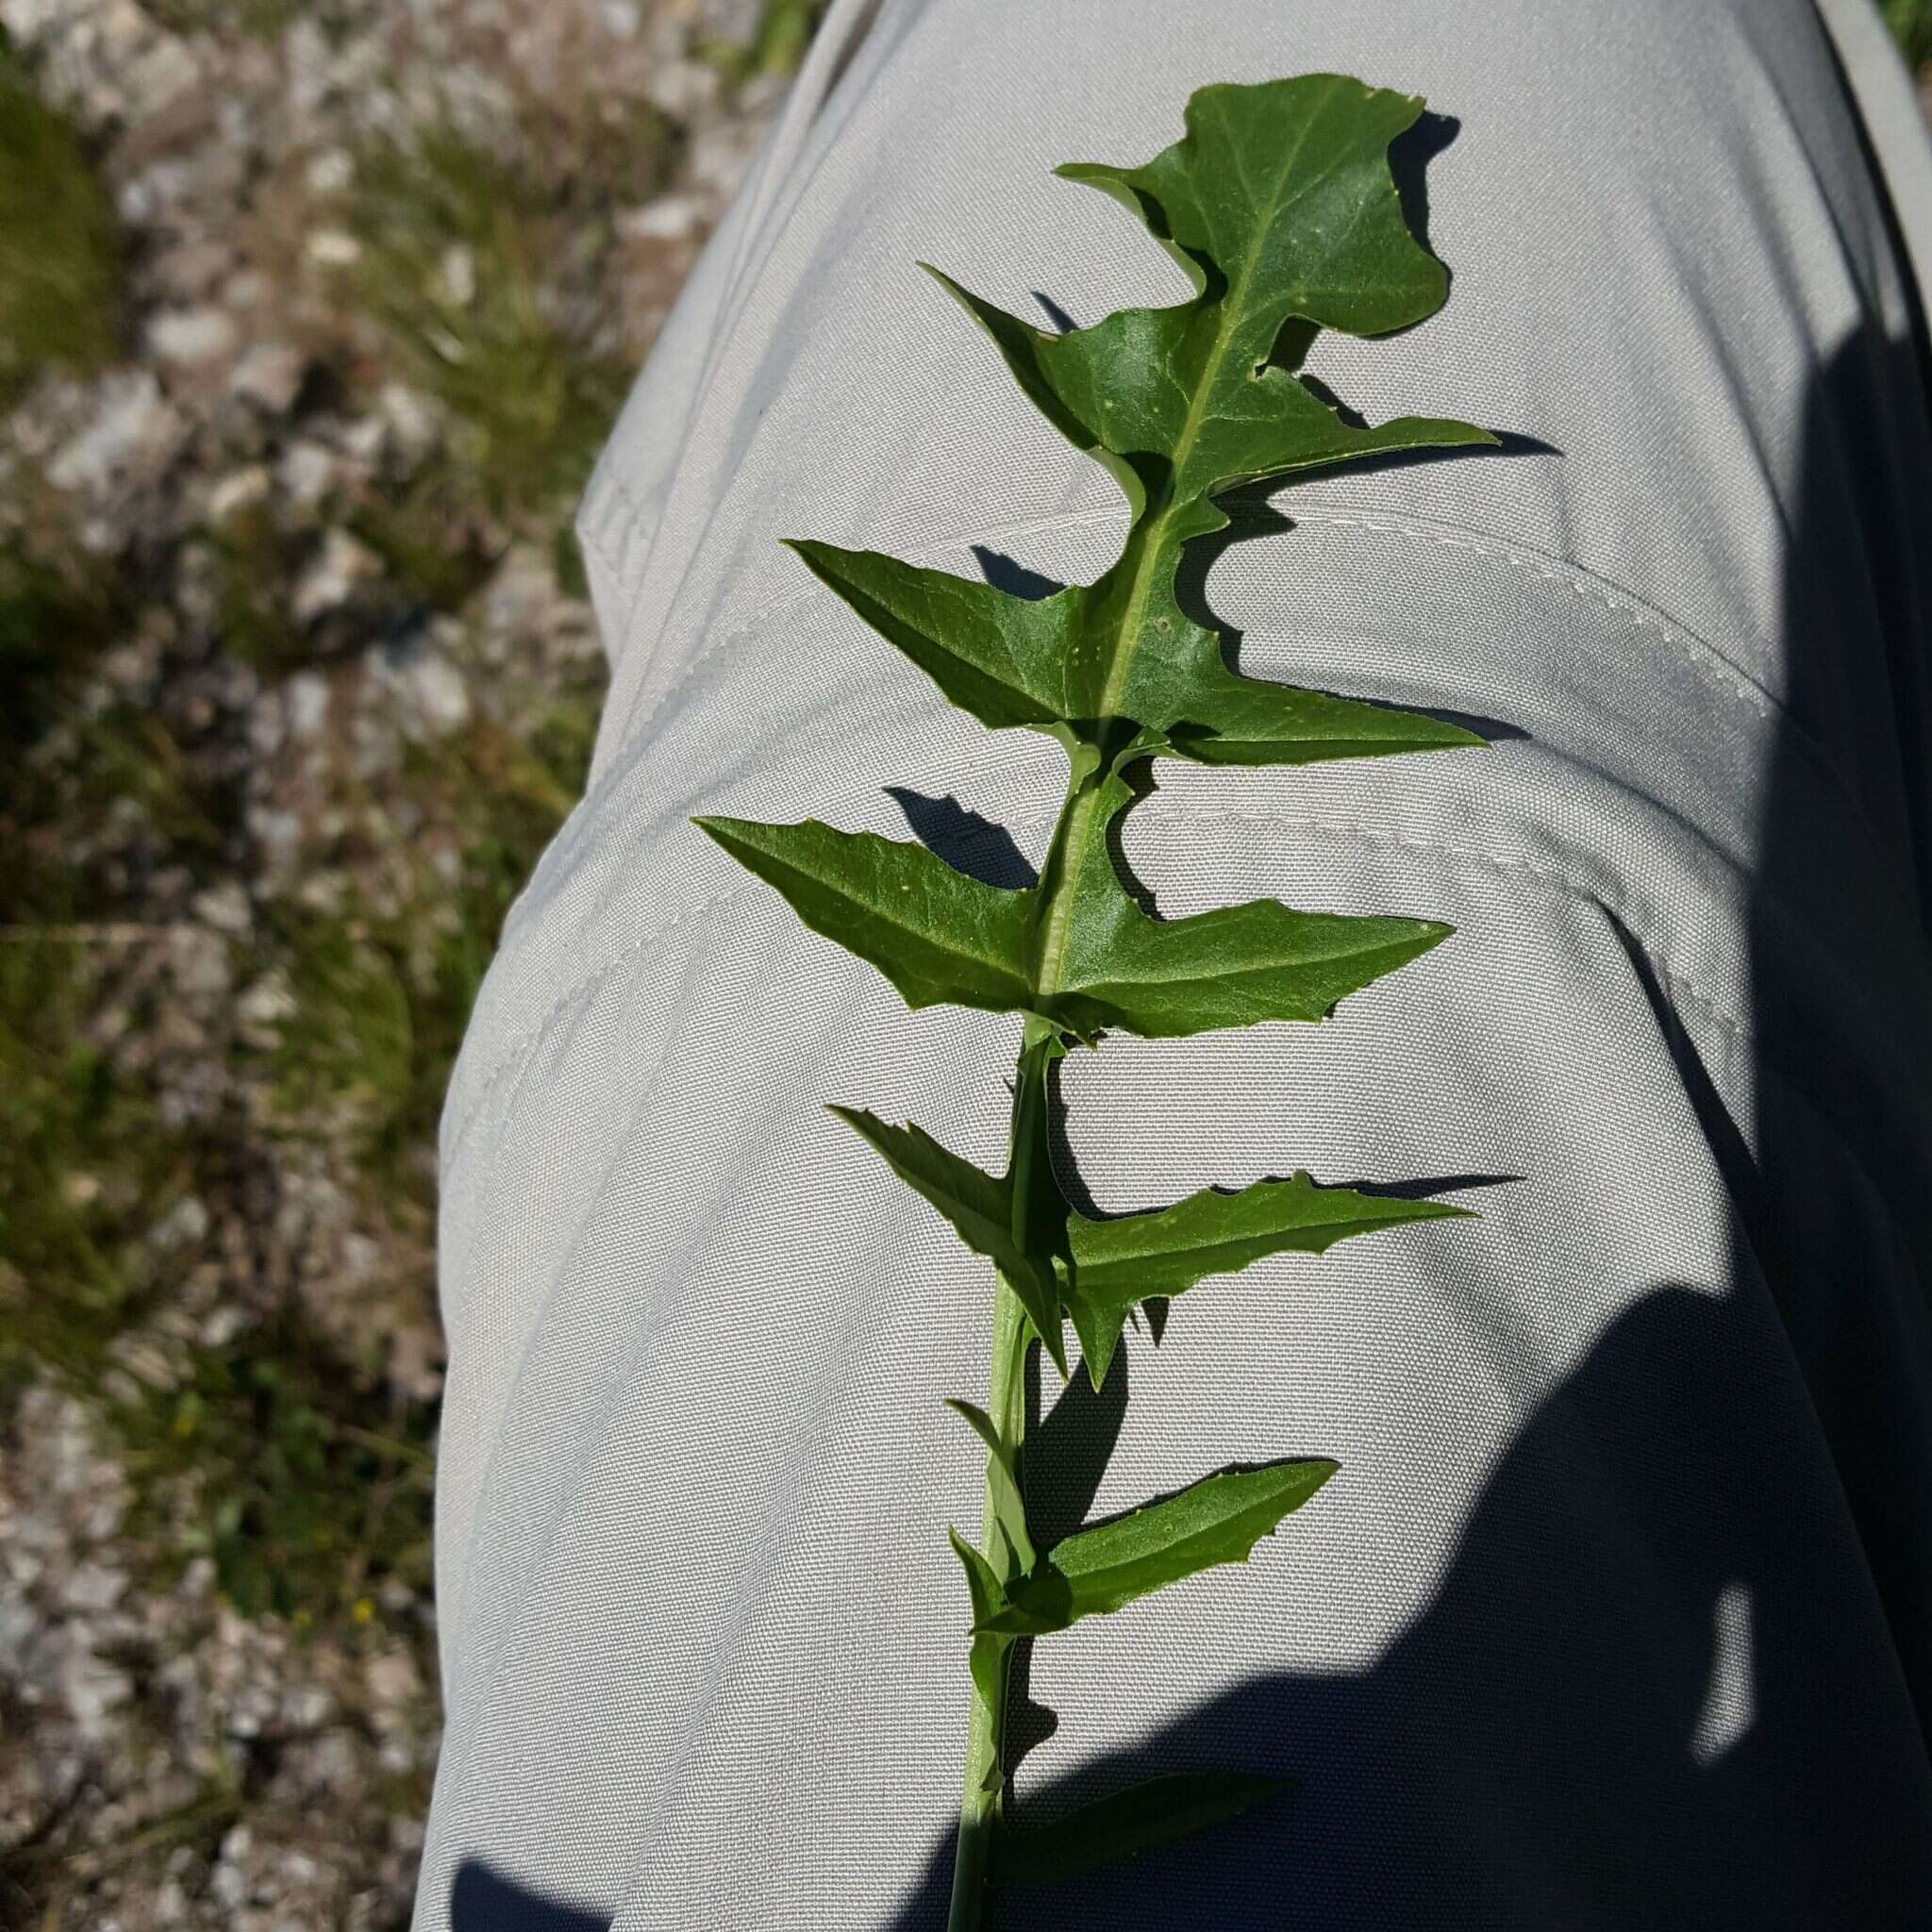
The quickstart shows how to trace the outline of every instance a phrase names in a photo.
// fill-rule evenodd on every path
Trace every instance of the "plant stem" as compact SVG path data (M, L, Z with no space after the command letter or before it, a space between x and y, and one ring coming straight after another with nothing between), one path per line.
M994 1841L1004 1811L1006 1705L1013 1643L1011 1638L982 1636L973 1641L987 1647L986 1683L976 1672L963 1775L962 1797L948 1932L980 1932L984 1920ZM1022 1241L1036 1210L1034 1193L1043 1176L1051 1186L1047 1140L1049 1070L1060 1048L1054 1029L1029 1015L1016 1070L1009 1142L1009 1170L1014 1181L1014 1229ZM1024 1481L1023 1456L1033 1333L1018 1295L1003 1275L996 1274L987 1411ZM1013 1554L998 1528L990 1473L982 1510L980 1547L1004 1582L1012 1580Z
M964 1765L961 1804L948 1932L978 1932L982 1924L993 1841L1003 1810L1005 1788L1004 1752L1007 1693L1012 1644L1009 1640L979 1638L974 1641L996 1646L996 1662L991 1700L975 1680ZM1030 1334L1019 1299L1004 1277L997 1277L988 1411L1004 1439L1017 1455L1024 1427L1026 1371ZM981 1548L997 1567L1004 1569L990 1482L982 1517Z

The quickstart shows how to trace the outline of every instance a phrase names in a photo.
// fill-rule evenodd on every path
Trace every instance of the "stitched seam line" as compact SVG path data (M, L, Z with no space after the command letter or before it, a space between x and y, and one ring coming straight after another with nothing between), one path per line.
M1325 509L1306 499L1291 509L1291 519L1317 526L1364 530L1374 534L1407 538L1503 563L1524 576L1569 587L1579 599L1597 605L1639 630L1653 630L1677 646L1682 659L1707 685L1762 718L1780 718L1795 741L1804 744L1840 794L1851 802L1862 824L1866 815L1835 766L1815 741L1793 726L1780 703L1702 636L1607 578L1534 551L1513 546L1464 526ZM767 621L826 591L814 582L772 598L702 645L644 711L637 711L641 684L606 768L579 806L582 830L570 833L573 847L604 824L612 813L623 779L637 768L617 763L616 752L646 731L698 673L724 651L745 641ZM974 541L1042 533L1117 520L1121 511L1110 507L961 530L908 550L906 558L924 559ZM1237 523L1250 513L1235 511Z
M579 541L598 558L620 591L625 590L623 558L631 547L643 518L642 506L614 473L598 484L594 491L588 491L573 525ZM622 540L613 545L606 540L602 528L612 521L601 514L606 497L614 497L625 514L614 522Z
M1586 905L1609 908L1633 933L1641 934L1644 924L1620 901L1583 887L1565 874L1524 858L1501 856L1479 848L1361 826L1348 822L1226 808L1159 812L1144 802L1134 812L1135 821L1147 825L1234 824L1326 835L1373 845L1389 846L1450 858L1502 875L1523 874ZM564 1009L595 988L632 957L662 940L673 931L750 891L762 889L759 881L746 877L648 929L573 983L519 1039L500 1054L478 1093L444 1143L442 1159L452 1160L499 1082L548 1031ZM1750 1036L1741 1023L1686 974L1660 959L1645 938L1643 950L1661 977L1682 990L1721 1026L1740 1040ZM1041 812L1009 822L1013 827L1039 828L1051 823L1052 814Z
M1595 603L1641 628L1653 629L1687 648L1685 656L1709 677L1763 715L1778 714L1783 708L1755 680L1703 637L1623 587L1591 571L1459 525L1323 508L1318 501L1304 500L1286 512L1291 522L1414 539L1504 563L1526 576L1569 586L1580 598ZM739 641L770 618L807 600L829 593L814 582L769 599L698 650L647 710L627 719L619 741L624 744L649 725L690 679L729 644ZM1122 512L1110 507L952 532L904 552L905 557L924 558L991 536L1008 537L1116 521ZM1232 521L1257 521L1262 513L1236 510Z

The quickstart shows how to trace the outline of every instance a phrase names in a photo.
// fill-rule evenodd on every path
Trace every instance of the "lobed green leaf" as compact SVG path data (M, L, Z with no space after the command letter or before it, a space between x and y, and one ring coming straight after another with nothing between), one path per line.
M995 1521L1012 1556L1014 1572L1031 1569L1037 1557L1026 1523L1024 1491L1011 1451L988 1414L974 1404L957 1398L946 1398L946 1406L963 1418L980 1439L988 1453L988 1488Z
M1011 1287L1063 1377L1068 1374L1058 1293L1049 1257L1028 1251L1016 1233L1014 1194L1010 1176L997 1177L955 1155L916 1125L892 1126L870 1111L834 1105L829 1109L864 1138L902 1179L939 1210L970 1247L992 1261Z
M1033 602L942 571L922 568L875 552L847 550L817 541L794 541L790 545L814 574L873 628L931 676L950 701L992 727L1053 725L1066 709L1061 672L1080 592L1069 591Z
M1134 1600L1212 1567L1246 1560L1255 1544L1317 1492L1339 1469L1335 1460L1316 1457L1275 1461L1257 1468L1220 1473L1193 1484L1178 1493L1074 1535L1054 1546L1048 1560L1069 1587L1071 1620L1113 1611Z
M1246 1560L1255 1544L1309 1499L1340 1467L1330 1458L1288 1459L1208 1476L1175 1494L1071 1536L1054 1546L1029 1573L1004 1587L994 1598L974 1598L975 1633L1019 1637L1052 1634L1088 1616L1110 1613L1137 1599L1213 1567Z
M692 821L741 863L776 888L808 925L879 968L914 1009L941 1003L1007 1011L1028 1005L1032 990L1024 960L1028 903L1024 894L1000 891L958 872L922 846L868 833L844 833L812 819L792 825L708 815Z
M1164 1209L1101 1220L1070 1213L1059 1297L1080 1338L1087 1371L1096 1391L1105 1382L1128 1310L1147 1299L1177 1296L1208 1276L1237 1273L1263 1257L1289 1252L1319 1254L1349 1238L1409 1223L1470 1216L1472 1211L1450 1204L1377 1194L1317 1183L1304 1171L1286 1180L1263 1180L1237 1191L1204 1190Z

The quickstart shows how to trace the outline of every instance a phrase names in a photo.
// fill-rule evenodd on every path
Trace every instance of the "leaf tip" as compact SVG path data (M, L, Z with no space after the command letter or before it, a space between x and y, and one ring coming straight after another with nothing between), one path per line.
M1034 1324L1035 1329L1040 1336L1042 1345L1059 1374L1063 1383L1071 1381L1072 1372L1065 1345L1063 1333L1049 1336L1041 1331L1038 1324Z

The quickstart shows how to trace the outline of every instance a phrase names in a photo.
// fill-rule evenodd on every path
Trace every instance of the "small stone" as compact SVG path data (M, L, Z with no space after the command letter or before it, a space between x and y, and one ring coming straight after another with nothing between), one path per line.
M337 487L341 466L336 454L326 446L308 438L292 442L283 455L276 473L282 491L297 509L314 510Z
M156 118L203 78L199 65L184 42L171 35L160 35L126 71L124 83L129 100L139 103L143 117Z
M361 244L354 236L340 228L327 227L312 231L306 240L305 251L311 263L324 269L341 269L352 265L361 258Z
M209 1887L218 1904L233 1912L246 1902L250 1889L244 1867L253 1850L253 1837L246 1824L234 1826L222 1840L219 1857L209 1880Z
M307 373L308 359L301 350L287 342L266 341L251 345L237 364L229 379L229 391L274 416L283 416L293 407Z
M244 268L230 276L221 289L221 299L225 307L235 311L244 311L260 307L275 293L275 285L272 278L258 269Z
M344 148L339 146L322 149L311 157L305 171L306 184L311 193L321 196L340 194L350 187L354 178L354 164L350 153Z
M236 325L224 309L209 305L187 309L163 310L149 321L146 330L148 343L154 354L163 361L188 368L205 367L221 360L233 352L237 339Z
M703 129L691 142L686 165L692 179L714 193L720 203L726 202L735 194L756 154L759 128L756 122L742 126L723 123Z
M209 491L207 506L208 523L217 527L229 524L266 502L272 490L272 480L266 466L251 464L231 472L220 478Z
M249 747L258 760L272 760L280 750L287 736L286 709L277 691L271 690L260 696L251 708L246 725Z
M340 440L343 452L367 472L380 464L391 437L391 425L379 413L355 418L342 431Z
M465 244L457 243L444 250L440 266L440 276L448 298L459 307L468 307L474 300L476 291L476 270L474 251Z
M319 1729L327 1722L335 1707L333 1697L324 1686L313 1684L297 1684L284 1691L282 1701L282 1722L287 1728L296 1732L311 1732Z
M238 880L226 880L197 894L192 902L193 913L202 923L223 933L239 937L250 931L253 922L253 909L246 889Z
M434 447L438 439L438 424L427 400L403 383L391 380L382 386L376 397L377 408L394 437L399 449L407 459L418 460Z
M77 1643L70 1647L59 1673L59 1694L80 1733L91 1743L100 1743L111 1730L111 1715L134 1697L134 1684L128 1674Z
M150 1232L152 1245L163 1250L196 1245L206 1239L211 1224L208 1209L199 1197L191 1193L184 1196L156 1223Z
M247 827L261 852L265 868L273 873L283 873L291 868L302 852L303 824L299 815L291 811L251 805L246 813Z
M616 224L626 240L673 242L685 240L695 234L705 219L706 203L697 196L687 193L666 194L642 207L624 213Z
M154 274L158 287L179 305L190 306L206 301L234 268L235 253L228 242L203 235L168 250L155 264Z
M652 105L675 121L689 122L714 104L721 89L717 69L709 63L685 58L666 61L655 65L645 84L645 93Z
M379 1714L393 1714L421 1694L421 1679L413 1660L406 1651L387 1651L371 1657L366 1666L366 1680L371 1700Z
M330 703L331 689L328 681L321 673L302 670L290 677L283 689L288 734L293 741L307 742L320 736L326 724Z
M200 1342L206 1349L223 1350L246 1327L248 1321L246 1311L231 1303L212 1311L204 1323L199 1332ZM289 1010L293 1011L293 999L288 999ZM283 997L288 998L284 988Z
M283 36L282 48L287 69L291 106L298 115L310 116L323 105L332 88L334 61L329 42L321 24L306 13L297 18Z
M174 927L168 951L175 988L185 998L204 1006L226 995L231 991L232 977L227 947L216 934L190 924ZM170 1090L169 1098L179 1098L183 1090L177 1085Z
M394 691L408 715L405 727L413 723L425 736L442 737L467 724L473 708L465 681L456 665L440 651L417 639L399 646L386 646L378 655L375 668L378 678Z
M100 404L91 423L57 453L47 467L48 479L59 490L98 493L129 477L158 474L175 455L186 434L186 424L163 397L155 375L145 369L107 376L99 386Z
M125 1571L92 1559L79 1564L70 1574L60 1593L60 1601L64 1608L85 1615L103 1616L113 1609L127 1587L128 1578Z
M344 530L333 528L326 533L319 552L298 577L291 595L290 613L299 625L309 625L347 606L364 585L381 575L382 563L374 552Z

